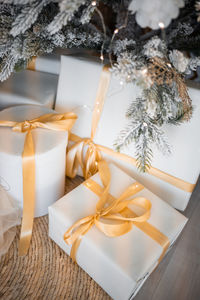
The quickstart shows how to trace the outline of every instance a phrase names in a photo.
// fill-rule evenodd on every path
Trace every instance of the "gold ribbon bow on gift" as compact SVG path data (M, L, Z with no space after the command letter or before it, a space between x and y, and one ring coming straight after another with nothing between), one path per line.
M70 136L70 140L76 143L74 145L70 147L69 151L67 152L66 161L66 175L72 178L74 178L77 174L79 166L81 167L83 174L84 178L87 179L93 175L98 171L98 162L102 160L101 152L91 139L87 138L80 138L77 136L71 133ZM85 154L84 150L87 149Z
M147 199L143 197L130 198L133 196L144 188L142 185L136 182L129 186L119 198L116 198L109 194L111 178L109 167L105 161L98 162L99 175L103 185L103 188L91 179L86 180L83 184L95 193L100 197L96 205L96 212L92 215L82 218L70 227L64 235L64 239L67 244L72 246L70 255L73 260L76 261L76 254L82 238L92 227L94 224L104 234L109 237L115 237L123 235L129 232L134 225L138 227L162 246L163 250L160 260L162 259L170 243L167 237L154 227L146 222L150 216L151 206L151 202ZM141 208L144 212L139 216L127 206L134 205Z
M32 134L32 130L38 128L42 128L50 130L59 131L67 131L71 129L77 118L77 116L73 113L56 114L46 114L35 119L27 121L20 122L6 121L0 121L0 126L7 127L11 127L13 131L24 133L26 132L26 134L22 156L23 182L23 213L21 230L19 246L19 255L26 255L28 251L32 234L33 221L34 217L35 197L35 152L33 139Z
M97 172L97 165L99 161L101 161L102 157L101 153L105 153L112 157L116 157L116 158L131 164L136 167L137 163L136 159L127 155L115 151L107 147L100 145L95 144L93 141L96 132L103 108L106 96L110 81L111 75L108 66L104 66L101 75L93 112L92 120L91 133L91 138L82 138L76 135L72 134L70 136L70 140L75 143L69 148L67 153L66 162L67 166L66 175L72 178L76 176L79 165L82 169L82 171L85 178L86 179L93 175ZM148 173L184 191L191 193L196 185L187 182L181 179L166 173L152 166L148 171Z

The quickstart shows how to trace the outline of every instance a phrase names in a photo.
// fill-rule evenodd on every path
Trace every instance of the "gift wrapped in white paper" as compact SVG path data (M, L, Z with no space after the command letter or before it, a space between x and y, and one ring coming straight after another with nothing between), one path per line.
M33 58L28 65L28 70L30 70L44 72L58 75L60 71L60 56L55 54L49 54L47 55L42 55L37 57L33 57Z
M78 265L82 268L115 300L127 300L132 298L156 266L163 250L161 246L146 233L133 224L132 230L124 235L110 238L106 236L94 226L83 237L77 252L76 258ZM96 194L83 184L82 184L61 199L49 207L49 236L69 255L71 246L66 245L63 237L68 228L81 218L93 215L95 212L97 202L99 198ZM185 217L144 187L142 191L136 193L134 197L144 197L152 202L151 217L146 221L156 228L170 240L170 247L174 242L187 222ZM110 194L116 198L120 196L135 180L111 163L109 166L111 174ZM98 173L91 178L103 187Z
M53 108L55 100L56 92L57 88L58 76L57 75L40 72L35 72L27 70L24 70L17 73L13 73L10 78L0 84L0 110L14 105L31 104L35 104L42 105L49 108Z
M32 132L35 148L36 178L35 217L47 214L49 204L50 205L64 195L65 183L65 173L66 153L66 149L68 141L68 131L56 131L39 128L35 128ZM12 128L0 126L0 176L7 184L8 193L12 199L16 200L22 209L23 204L23 189L22 166L22 155L26 133L13 132ZM45 114L54 113L53 110L37 105L23 105L6 109L0 112L0 120L6 120L19 122L33 119Z
M56 111L61 112L67 109L73 110L78 116L78 120L72 131L74 133L82 137L90 137L92 118L96 95L102 70L102 65L96 63L83 60L79 60L71 57L62 56L61 61L61 66L56 103ZM195 108L191 121L180 126L165 126L164 130L169 138L169 142L172 146L172 154L166 157L156 149L153 149L154 153L152 166L164 172L181 179L186 182L195 185L199 175L200 169L200 158L199 154L200 148L200 142L198 136L198 129L200 126L200 112L199 91L189 87L189 92ZM107 94L96 134L93 142L113 149L113 144L120 132L127 124L125 113L131 102L137 95L139 88L131 84L125 86L121 86L116 78L111 77L110 85ZM176 208L181 210L185 209L189 200L191 193L176 187L149 174L138 172L135 166L122 160L119 160L114 157L106 155L102 153L107 160L115 163L143 184L150 190ZM134 143L122 151L126 155L134 157L135 152Z

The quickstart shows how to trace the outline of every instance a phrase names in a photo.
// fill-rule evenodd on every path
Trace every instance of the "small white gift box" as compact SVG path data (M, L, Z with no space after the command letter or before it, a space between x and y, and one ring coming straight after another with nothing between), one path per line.
M133 225L132 230L122 236L114 237L107 237L98 229L94 226L84 235L77 251L76 257L78 265L82 268L115 300L124 300L132 299L149 275L157 265L163 250L162 246L155 241L148 233L143 231L137 226ZM64 234L75 222L83 218L94 214L99 197L90 189L86 186L86 182L82 184L49 207L49 235L69 256L71 247L64 242ZM147 220L148 226L152 226L168 239L170 247L177 238L188 220L185 217L148 190L145 188L134 195L134 197L143 197L150 200L152 205L150 218ZM111 183L109 192L114 197L118 198L135 180L111 163L109 166L111 174ZM98 173L90 178L102 187L101 180Z
M50 205L64 195L65 185L65 175L66 149L68 141L68 131L55 131L41 128L37 128L31 131L32 133L35 149L35 188L36 192L35 201L35 217L44 216L48 211L48 206ZM23 187L22 164L22 153L23 151L26 133L14 132L11 127L0 127L0 176L7 184L7 189L11 198L18 202L19 207L23 208ZM23 105L6 109L0 112L0 120L6 120L19 122L33 119L45 114L56 113L52 110L38 105Z
M102 153L103 157L109 161L115 163L157 195L174 207L180 210L184 210L187 205L193 189L199 176L200 168L200 142L198 136L198 129L200 126L200 112L199 91L189 87L189 92L195 108L191 121L180 126L165 126L164 130L169 138L169 142L172 146L172 154L169 156L165 156L156 149L153 149L154 153L152 166L168 174L188 183L190 187L184 189L176 186L149 174L138 172L137 168L132 164L128 163L124 160L118 159L114 156ZM95 101L96 96L102 71L102 65L96 63L65 56L61 57L61 66L56 103L56 109L59 113L65 110L73 110L78 116L78 120L72 131L73 133L82 137L90 137L92 118L92 113L94 109ZM139 91L137 86L130 84L123 86L120 85L118 80L112 76L102 112L94 139L94 142L112 149L114 142L122 129L126 128L127 122L125 115L126 111L130 104L136 97ZM135 151L134 143L121 152L130 157L134 157Z
M10 78L0 84L0 110L4 109L8 107L16 105L29 104L35 104L42 105L49 108L53 108L55 100L58 80L58 76L57 75L40 72L35 72L27 70L24 70L17 73L13 73Z

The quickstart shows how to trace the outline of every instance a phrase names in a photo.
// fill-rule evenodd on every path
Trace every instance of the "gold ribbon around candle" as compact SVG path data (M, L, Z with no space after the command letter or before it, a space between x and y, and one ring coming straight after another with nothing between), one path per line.
M104 104L105 99L109 85L111 76L108 66L104 66L101 75L92 117L91 138L81 138L76 135L72 134L70 136L70 140L75 143L68 149L67 154L67 164L66 175L72 178L76 176L79 165L82 169L85 180L97 172L97 164L102 158L101 152L131 164L137 167L137 163L136 159L125 154L117 152L107 147L100 145L95 144L93 141L100 118ZM191 193L194 189L195 185L178 178L151 166L148 173L178 188L184 191Z
M146 222L150 216L151 207L151 203L148 199L141 197L132 198L133 196L144 188L140 183L135 182L126 189L119 198L115 198L109 193L111 178L109 167L105 161L98 162L99 173L103 186L101 186L91 179L86 180L83 184L100 197L96 205L96 210L94 214L83 218L74 223L66 232L64 235L64 239L67 244L72 246L70 255L73 261L76 261L76 254L82 238L92 227L94 225L104 234L109 237L115 237L123 235L129 232L132 228L134 224L163 247L163 250L159 260L161 260L170 244L169 239L152 225ZM127 206L134 205L141 208L145 212L139 216Z
M67 131L71 129L77 118L77 117L74 113L70 113L58 114L52 113L54 114L46 114L35 119L27 121L20 122L8 121L0 120L0 126L7 127L11 127L13 131L24 133L26 133L23 152L22 155L23 184L23 212L21 229L19 245L19 255L21 256L27 254L29 247L32 234L33 221L34 217L35 199L35 154L34 143L32 135L32 130L38 128L42 128L50 130L59 131Z

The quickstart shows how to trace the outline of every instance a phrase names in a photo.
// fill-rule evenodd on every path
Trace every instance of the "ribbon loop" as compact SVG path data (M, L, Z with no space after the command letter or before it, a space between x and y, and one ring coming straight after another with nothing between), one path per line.
M82 138L84 139L79 139L68 149L66 157L66 164L67 168L66 171L66 175L72 178L76 176L78 171L78 167L80 166L82 170L84 178L87 179L93 175L98 171L98 162L100 162L102 158L101 153L99 150L90 138ZM71 134L70 139L75 135Z
M22 155L23 184L23 213L21 230L19 246L19 255L26 255L29 248L32 234L33 221L34 217L35 197L35 152L33 139L32 134L32 130L38 128L42 128L57 131L63 131L70 130L78 117L73 113L58 114L52 113L43 115L38 118L31 120L26 120L22 122L4 121L0 121L0 126L7 127L11 127L13 131L17 132L26 133L24 145L24 149Z

